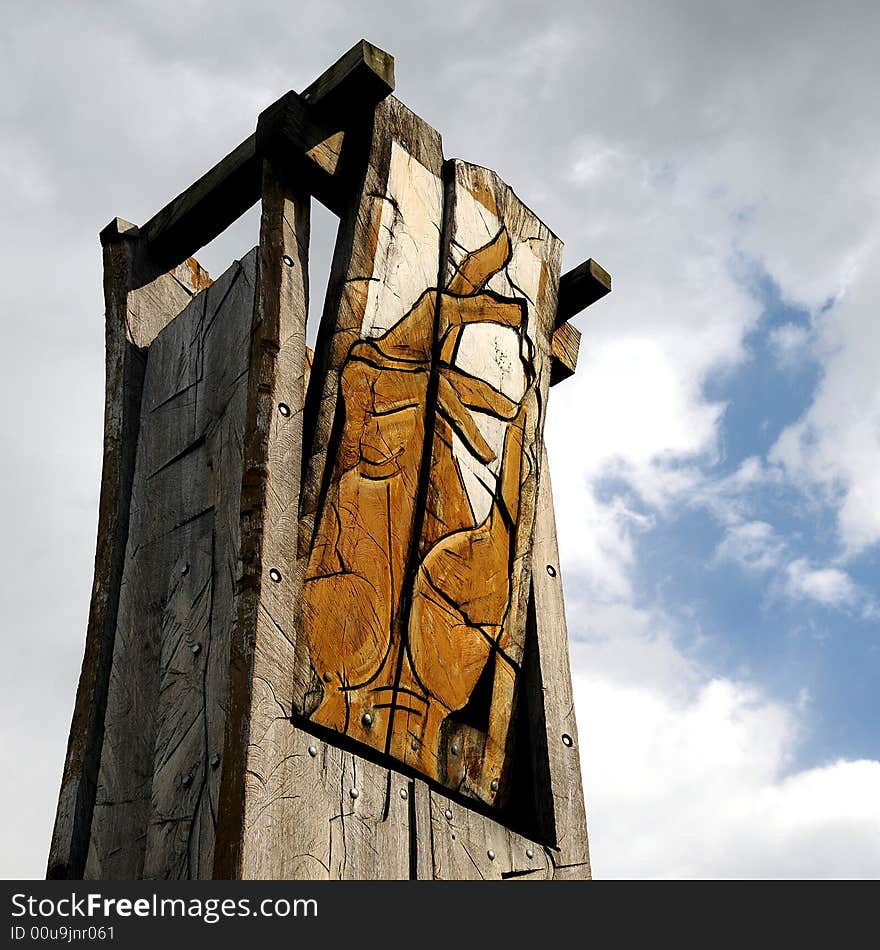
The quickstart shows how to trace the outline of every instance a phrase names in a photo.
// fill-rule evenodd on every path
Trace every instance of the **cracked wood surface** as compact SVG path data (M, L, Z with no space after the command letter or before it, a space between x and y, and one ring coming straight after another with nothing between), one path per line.
M219 877L278 878L289 877L288 851L278 843L292 834L295 818L293 789L301 796L294 760L290 696L296 667L295 632L299 625L302 582L297 556L298 518L307 355L305 342L308 294L309 193L290 191L267 162L264 167L259 266L245 435L245 461L240 503L242 582L237 611L239 634L232 645L229 687L229 709L221 819L214 875Z
M328 296L325 323L326 373L303 493L301 547L307 560L303 593L303 633L310 661L298 678L297 709L320 725L345 733L457 790L490 803L502 803L509 796L507 765L514 746L509 730L525 634L528 594L529 548L538 475L562 244L491 171L456 161L445 165L446 191L441 186L440 143L417 125L418 140L432 144L417 160L409 137L397 134L393 122L404 116L390 99L386 118L378 111L372 158L384 171L384 187L366 181L347 260L336 254L337 294Z
M117 218L102 232L106 334L106 370L103 464L93 587L82 669L76 696L47 869L48 878L81 878L85 865L103 734L106 698L115 637L118 600L129 525L129 503L135 460L146 354L143 348L212 280L192 257L149 283L141 283L135 272L140 238L136 226Z
M145 370L126 557L122 576L95 805L84 878L203 877L211 874L225 719L225 692L239 549L238 503L242 466L242 445L256 262L255 250L194 299L150 344Z

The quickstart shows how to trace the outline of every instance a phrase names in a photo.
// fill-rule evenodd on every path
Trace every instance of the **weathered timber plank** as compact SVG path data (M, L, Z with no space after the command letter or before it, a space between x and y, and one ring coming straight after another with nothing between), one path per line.
M306 191L289 192L268 162L264 165L259 278L252 345L252 371L248 393L244 471L240 504L242 577L237 608L239 635L233 643L229 682L229 716L225 747L226 768L221 791L221 812L214 876L229 878L279 878L289 876L289 848L279 846L292 832L294 794L307 794L296 783L290 701L302 583L297 557L298 509L302 455L302 416L305 397L306 332L308 289L309 196Z
M611 292L612 286L611 275L595 261L591 258L561 276L559 284L558 301L555 324L558 327L607 294Z
M356 519L356 506L346 503L340 507L337 456L346 415L342 386L347 386L355 400L358 392L369 398L370 382L354 378L362 368L369 372L369 363L349 360L357 345L368 352L372 341L386 333L422 298L431 306L426 291L436 284L442 213L442 148L438 134L391 96L376 106L374 121L356 131L358 148L349 153L362 176L353 201L341 219L307 397L304 438L306 461L300 508L300 556L308 570L304 603L306 628L324 623L329 639L306 638L312 657L325 641L331 653L340 628L332 616L320 621L310 607L323 599L320 579L333 571L333 554L320 537L333 531L332 516L343 509ZM351 589L339 592L332 605L368 622L375 609L392 612L401 579L417 490L411 468L390 501L381 481L362 499L364 513L376 505L394 508L395 527L383 526L379 552L367 567L368 580L361 584L353 574ZM318 682L307 652L298 666L293 695L295 708L308 716L325 689L339 691L341 680ZM373 599L365 592L374 571L389 579L388 596ZM402 533L393 556L387 540L390 530ZM423 368L415 385L424 385L427 374ZM418 437L406 449L420 452ZM360 713L351 722L364 726ZM353 377L345 383L343 370Z
M446 248L438 330L440 406L431 436L433 442L420 554L408 632L408 649L418 681L427 687L446 717L441 740L426 757L427 742L400 751L406 762L458 790L490 804L503 805L511 799L511 763L516 753L516 736L510 727L516 700L526 632L531 542L550 368L550 349L562 244L493 172L456 160L448 164L446 201ZM410 715L406 730L414 732L420 725ZM467 418L476 431L467 432Z
M141 227L143 258L139 265L145 280L176 264L210 242L260 198L263 158L278 160L283 152L291 173L303 174L319 199L337 212L343 200L346 182L334 175L342 139L343 126L362 111L366 114L393 90L393 57L363 39L307 88L302 98L291 92L261 113L257 132L248 138Z
M128 534L130 493L135 464L145 357L141 348L179 313L194 294L211 281L195 261L189 261L136 291L132 290L140 237L136 226L117 218L102 231L106 328L106 373L103 466L93 587L81 678L78 687L47 869L48 878L82 878L84 870L96 790L110 668L112 660L119 592Z
M430 820L431 871L429 880L547 880L554 876L553 865L546 851L540 844L510 830L488 817L451 801L438 792L429 792Z
M319 104L322 111L337 114L355 113L371 108L394 91L394 57L365 40L361 39L302 93L303 98L313 104Z
M546 852L554 866L553 877L561 879L585 879L590 877L590 861L570 667L561 570L559 560L549 466L545 449L539 485L539 491L533 538L532 604L530 621L536 628L539 673L529 685L529 705L537 733L546 738L546 747L536 759L539 765L546 752L546 773L539 770L536 779L544 794L538 798L552 813L544 817L544 826L554 829L555 839Z
M213 856L213 827L219 776L209 760L222 745L227 661L238 548L237 519L224 518L223 505L237 505L241 475L241 433L243 423L257 252L253 252L193 300L149 346L143 390L127 549L122 577L94 815L85 878L191 877L209 874Z
M581 337L580 331L572 324L567 322L560 325L554 330L551 341L551 352L552 356L550 385L553 386L574 374L576 370Z

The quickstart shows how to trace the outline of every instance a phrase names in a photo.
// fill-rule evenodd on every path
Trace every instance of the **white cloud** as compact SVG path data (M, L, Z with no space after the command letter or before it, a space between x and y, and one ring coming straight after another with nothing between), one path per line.
M593 871L595 878L875 878L880 872L880 761L839 760L819 768L790 772L798 735L800 703L790 707L765 699L753 686L721 678L705 680L684 700L661 684L622 674L626 666L597 667L595 653L585 654L575 645L575 692Z
M720 560L732 561L751 571L767 571L778 567L784 554L785 546L771 525L762 521L751 521L729 526L716 550L716 557Z
M793 368L801 364L811 356L810 346L811 336L809 329L802 325L788 322L773 328L768 334L768 343L779 366L784 369Z
M825 606L837 607L854 605L859 598L859 593L856 586L845 572L836 568L814 568L804 559L797 559L789 564L786 569L789 595L796 599L808 598Z

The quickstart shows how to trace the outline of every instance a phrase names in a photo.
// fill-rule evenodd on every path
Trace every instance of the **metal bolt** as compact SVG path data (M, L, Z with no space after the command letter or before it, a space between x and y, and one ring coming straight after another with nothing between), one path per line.
M496 856L494 851L490 849L490 850L487 851L487 855L490 861L494 861Z
M399 795L401 799L406 800L408 797L408 793L406 788L401 788L399 791Z
M191 651L193 655L197 655L201 650L201 645L197 643L192 645L191 650Z
M493 792L498 790L499 784L497 780L493 780L490 784L490 788Z
M308 753L311 757L315 757L317 754L317 748L313 745L309 745L308 748Z
M451 746L451 753L454 755L458 755L459 751L459 747L456 743Z
M210 763L213 768L217 768L220 763L220 755L216 753L211 757Z
M444 813L447 820L451 821L453 816L452 810L447 808Z
M272 581L276 583L280 582L282 578L281 572L277 568L273 568L269 570L269 575Z
M359 792L357 788L353 787L352 787L349 792L351 798L353 799L357 799L359 795Z
M291 409L286 403L280 402L278 405L278 409L281 415L285 417L289 417L291 413Z
M292 258L288 255L284 255L283 258L284 263L288 266L293 266L294 262Z
M365 727L369 728L372 724L373 720L371 714L367 713L364 713L361 718L362 723Z
M531 861L534 857L534 851L531 849L527 849L526 854L527 858Z
M557 575L557 571L553 565L548 564L546 567L547 572L551 577L555 577Z
M567 747L573 747L573 740L571 736L567 734L562 734L562 740L563 744Z

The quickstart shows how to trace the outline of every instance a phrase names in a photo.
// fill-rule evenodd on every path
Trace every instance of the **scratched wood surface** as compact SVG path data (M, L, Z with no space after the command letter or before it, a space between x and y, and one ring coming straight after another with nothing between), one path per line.
M103 465L98 523L98 537L92 595L82 670L76 697L47 870L49 878L82 878L86 859L103 734L104 712L115 638L117 605L128 534L131 485L134 471L145 362L144 348L186 305L192 297L211 283L210 278L193 258L145 283L137 276L138 239L136 227L117 218L102 232L106 334L106 372Z
M345 733L462 792L492 803L502 803L509 792L507 762L514 748L509 730L524 639L530 545L562 245L493 172L460 162L447 163L445 195L441 184L439 142L418 161L411 152L412 137L399 142L392 137L385 190L370 186L368 212L358 218L367 230L352 245L368 253L349 260L342 295L324 315L336 321L317 432L323 433L312 456L303 501L307 562L303 598L303 634L310 662L299 680L305 691L297 707L319 725Z
M194 299L150 344L145 372L127 551L122 579L91 838L84 876L89 878L206 877L211 870L225 719L225 690L239 550L238 506L256 263L254 251Z

